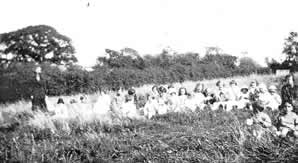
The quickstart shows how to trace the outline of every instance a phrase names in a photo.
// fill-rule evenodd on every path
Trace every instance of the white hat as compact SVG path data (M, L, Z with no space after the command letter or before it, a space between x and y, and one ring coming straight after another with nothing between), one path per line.
M274 85L272 85L267 89L276 91L277 89L278 88Z

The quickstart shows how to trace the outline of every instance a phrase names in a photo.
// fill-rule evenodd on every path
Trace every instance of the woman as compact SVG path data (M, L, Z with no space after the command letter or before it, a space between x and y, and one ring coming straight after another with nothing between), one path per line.
M296 106L298 98L298 87L293 83L295 83L293 74L290 74L285 77L285 85L283 85L281 89L281 93L282 105L286 103L286 102L290 102L289 103L294 105L294 107Z

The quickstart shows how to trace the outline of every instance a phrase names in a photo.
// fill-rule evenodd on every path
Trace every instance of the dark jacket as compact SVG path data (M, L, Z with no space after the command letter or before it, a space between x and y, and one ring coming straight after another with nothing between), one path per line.
M297 103L298 99L298 86L296 85L293 87L292 87L288 84L287 84L283 86L281 90L281 94L282 104L283 104L287 102L288 102L295 105Z
M45 99L46 95L46 84L42 79L39 81L38 81L35 79L32 83L31 93L32 99L32 110L35 111L40 110L46 112L48 111L47 106Z

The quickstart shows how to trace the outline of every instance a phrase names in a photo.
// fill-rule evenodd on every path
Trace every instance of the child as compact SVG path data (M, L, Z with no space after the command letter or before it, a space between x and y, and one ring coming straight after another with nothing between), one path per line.
M233 81L230 81L230 86L229 91L230 97L232 101L238 101L239 99L240 94L240 90L238 86L237 87L237 82L235 80L231 80Z
M168 108L167 103L168 99L167 94L167 89L165 87L161 86L159 88L159 98L157 99L158 103L158 108L157 113L160 114L166 114L168 109L167 106Z
M258 92L257 100L260 100L265 106L266 109L269 103L270 103L271 95L269 93L266 85L262 83L262 84L259 85Z
M262 137L262 136L268 128L269 129L272 125L271 120L268 114L267 114L263 112L265 107L264 104L261 103L261 101L256 101L258 102L254 102L252 106L253 108L253 116L245 122L247 122L247 125L253 125L254 129L253 130L253 135L258 138L258 139Z
M137 99L135 92L135 90L134 89L130 89L129 88L128 93L125 97L125 103L121 106L123 106L122 109L122 114L126 117L134 118L139 116L138 115L138 114L136 106L136 97Z
M201 109L203 109L204 105L204 102L206 98L204 94L204 84L200 83L198 83L195 88L194 91L193 99L195 102L196 107L197 107Z
M272 85L269 88L269 96L270 94L269 98L270 96L268 107L272 109L270 110L276 111L274 110L278 110L278 108L281 104L281 98L279 94L278 94L276 90L277 90L276 86Z
M168 92L169 93L167 102L168 102L169 107L168 111L173 112L177 111L177 109L179 106L179 98L177 94L175 89L174 88L170 88Z
M250 84L248 91L249 91L249 95L250 101L256 101L257 96L258 92L258 83L255 79L255 81L252 81Z
M183 108L186 106L186 101L188 97L188 95L187 91L185 87L180 87L178 92L179 106L179 111L184 111L182 110L180 109Z
M298 122L298 118L297 114L293 112L293 105L290 103L289 102L285 102L283 106L281 108L281 114L278 118L278 130L277 135L278 135L285 138L288 134L292 133L294 135L292 136L298 137L298 130L297 126Z
M157 113L158 107L158 103L156 98L155 97L155 96L148 94L147 95L147 101L143 109L144 113L144 115L147 119L151 119L151 117L155 115Z
M242 89L241 87L240 94L238 104L238 108L243 109L245 108L249 109L249 102L250 104L249 97L249 91L247 87L243 87Z

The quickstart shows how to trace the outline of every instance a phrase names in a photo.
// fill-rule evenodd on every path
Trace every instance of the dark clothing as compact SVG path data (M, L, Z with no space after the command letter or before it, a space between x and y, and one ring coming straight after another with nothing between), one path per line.
M298 86L294 85L296 86L292 87L288 84L286 85L284 85L281 90L281 94L282 104L286 103L287 102L288 102L294 105L297 103L298 99Z
M46 94L46 84L41 79L40 81L34 80L33 84L32 82L33 87L30 89L32 89L31 93L32 97L32 110L35 111L39 110L44 112L48 112L47 105L45 100Z

